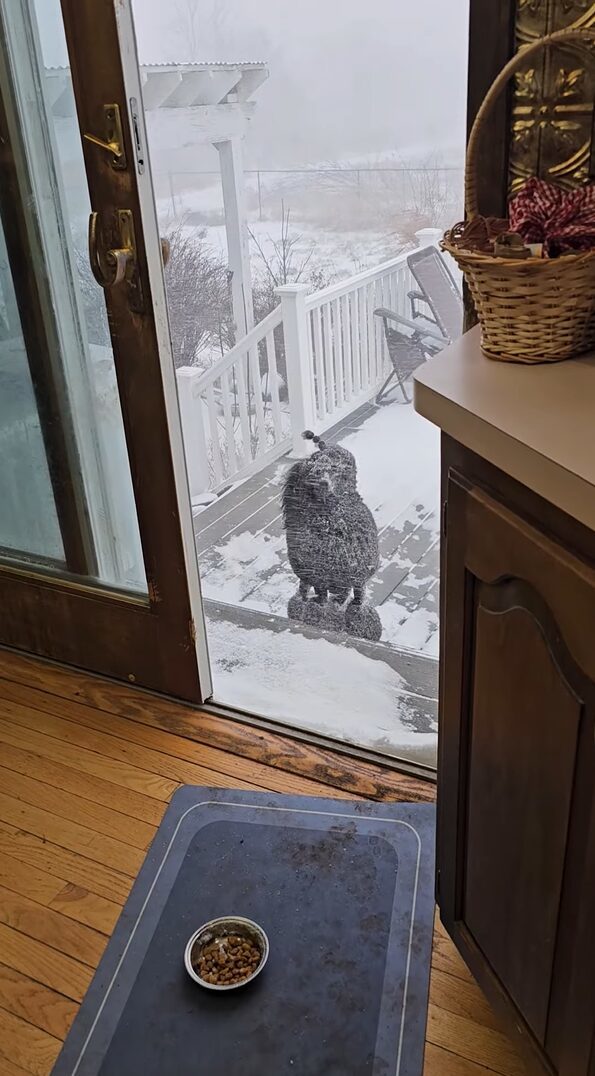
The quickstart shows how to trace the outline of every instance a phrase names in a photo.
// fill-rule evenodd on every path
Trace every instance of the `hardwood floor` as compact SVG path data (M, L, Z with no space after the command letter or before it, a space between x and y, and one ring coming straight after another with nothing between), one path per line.
M0 651L0 1076L49 1073L172 793L182 782L346 798L432 800L433 786L285 737L198 712L139 691ZM437 921L435 934L424 1076L523 1076L525 1069L473 979Z

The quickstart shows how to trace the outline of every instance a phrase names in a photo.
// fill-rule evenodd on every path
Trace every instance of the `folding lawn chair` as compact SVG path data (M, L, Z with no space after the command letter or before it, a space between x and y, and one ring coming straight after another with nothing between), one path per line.
M387 308L378 308L373 312L383 320L385 339L393 368L376 396L376 404L381 403L395 379L406 403L411 399L407 392L405 385L416 369L429 357L437 353L461 334L463 313L462 296L445 262L437 248L432 246L413 253L407 259L409 269L418 287L408 293L411 310L411 320Z

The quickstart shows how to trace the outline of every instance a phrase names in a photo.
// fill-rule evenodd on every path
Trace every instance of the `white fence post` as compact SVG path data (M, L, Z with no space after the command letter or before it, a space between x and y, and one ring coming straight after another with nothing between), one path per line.
M438 247L444 233L441 229L428 227L416 231L415 235L418 242L418 246L421 248L431 245Z
M191 501L201 500L209 488L210 482L206 435L202 399L200 395L196 396L194 391L195 385L201 375L201 371L188 367L181 367L176 370L177 377L178 395Z
M282 308L285 350L293 455L299 457L306 456L308 450L302 436L303 430L315 428L316 416L312 365L310 353L308 314L306 307L306 297L310 288L305 284L286 284L275 289L281 300Z
M238 340L249 332L254 323L254 316L247 228L245 208L244 175L242 160L242 137L235 136L226 140L215 142L214 145L219 152L228 253L228 260L231 279L232 305Z

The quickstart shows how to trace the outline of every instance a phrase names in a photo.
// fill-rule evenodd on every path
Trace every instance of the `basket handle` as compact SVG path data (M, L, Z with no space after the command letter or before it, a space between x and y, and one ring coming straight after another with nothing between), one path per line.
M466 157L465 180L465 206L468 219L473 219L479 215L477 192L477 168L481 133L487 117L500 94L510 79L524 64L528 58L546 48L557 45L587 43L595 44L595 28L566 28L549 34L521 47L500 72L489 89L476 115L469 138Z

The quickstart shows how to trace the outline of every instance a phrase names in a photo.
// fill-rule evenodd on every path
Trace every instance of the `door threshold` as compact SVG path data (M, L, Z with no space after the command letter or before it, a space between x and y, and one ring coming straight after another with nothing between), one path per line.
M299 728L293 725L221 704L208 699L200 707L203 711L241 724L255 727L342 755L355 758L382 768L436 785L437 780L437 771L435 767L415 762L399 756L386 754Z
M358 784L356 773L350 781L346 774L335 773L333 780L325 779L315 772L316 765L331 764L328 755L350 758L371 767L428 785L428 798L433 799L437 776L435 768L393 755L388 755L288 725L281 722L219 704L212 700L191 702L96 672L16 649L0 646L0 675L6 679L24 683L31 687L144 724L141 714L146 709L158 719L148 723L196 743L204 743L229 753L241 755L239 735L231 745L228 737L203 740L186 720L186 714L199 719L201 712L237 725L255 728L283 740L304 744L327 754L302 766L295 760L266 757L266 748L255 751L254 746L242 756L294 774L309 778L364 798L383 799L404 798L390 795L395 790L389 781L376 785L368 782L368 789L376 787L377 795ZM135 699L135 706L130 706L130 699ZM371 769L367 777L374 777Z

